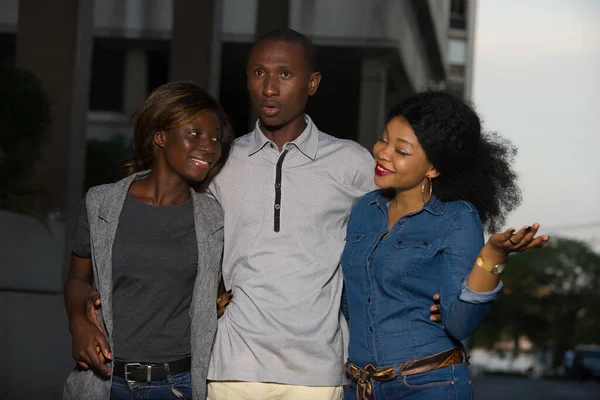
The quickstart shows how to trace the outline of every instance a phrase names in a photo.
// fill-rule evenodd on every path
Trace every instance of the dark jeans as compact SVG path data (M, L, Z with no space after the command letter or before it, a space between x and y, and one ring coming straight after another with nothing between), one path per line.
M472 399L470 374L466 363L460 363L428 372L405 377L400 376L394 380L386 382L380 382L372 381L373 389L373 398L376 400L396 400L400 399L421 400L470 400ZM356 383L351 380L349 386L345 389L344 400L356 400Z
M141 382L128 382L119 377L113 377L110 400L136 400L147 399L152 400L177 399L192 400L192 394L191 377L190 372L185 372L177 375L169 376L164 381Z

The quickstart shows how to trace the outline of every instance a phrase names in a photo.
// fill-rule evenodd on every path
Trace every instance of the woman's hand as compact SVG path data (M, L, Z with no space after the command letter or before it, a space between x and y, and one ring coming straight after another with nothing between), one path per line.
M92 323L86 319L82 318L71 324L70 329L72 336L72 345L73 357L81 368L85 370L90 368L99 372L106 376L110 376L110 371L105 363L111 359L104 356L107 355L111 357L109 346L104 333L100 330Z
M539 223L534 223L533 225L524 227L516 233L514 229L509 229L501 233L496 233L492 235L482 249L480 253L485 262L492 265L505 263L507 258L510 253L520 252L535 248L541 248L548 242L549 236L544 235L536 237L535 236L540 226Z

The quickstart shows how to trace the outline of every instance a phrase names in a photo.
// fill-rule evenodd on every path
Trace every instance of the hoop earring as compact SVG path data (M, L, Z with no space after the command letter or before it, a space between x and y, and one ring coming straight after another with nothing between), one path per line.
M426 201L424 196L425 192L425 180L423 181L421 190L422 192L422 200L424 204L427 203L428 200L431 199L432 193L432 182L431 178L426 177L429 183L429 197L427 201Z

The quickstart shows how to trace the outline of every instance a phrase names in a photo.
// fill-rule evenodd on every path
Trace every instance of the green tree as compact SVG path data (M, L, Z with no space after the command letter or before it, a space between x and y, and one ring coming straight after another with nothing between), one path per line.
M474 336L473 341L478 345L489 345L500 339L515 339L521 336L526 336L539 348L550 348L555 350L555 363L560 363L565 350L572 348L577 344L597 342L600 329L600 313L596 306L600 298L600 256L592 250L588 244L577 240L554 237L543 249L516 254L509 258L503 279L504 285L504 295L498 299L490 316Z

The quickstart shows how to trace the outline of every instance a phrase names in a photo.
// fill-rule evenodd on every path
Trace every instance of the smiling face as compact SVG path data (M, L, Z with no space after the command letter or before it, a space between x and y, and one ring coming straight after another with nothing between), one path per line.
M168 169L180 177L183 181L196 183L204 180L209 172L221 156L221 130L218 119L215 113L211 111L206 111L191 122L178 127L157 133L155 137L155 143L160 148L158 157L162 157L164 162Z
M428 159L415 134L409 123L403 117L395 117L389 121L382 135L374 146L373 153L376 161L375 174L375 184L383 189L394 189L398 191L420 190L425 178L433 179L439 174Z
M312 71L308 57L303 48L300 44L281 40L264 40L254 47L249 57L247 73L247 84L253 107L257 110L261 122L268 127L282 127L302 118L308 98L316 92L320 81L320 73Z

